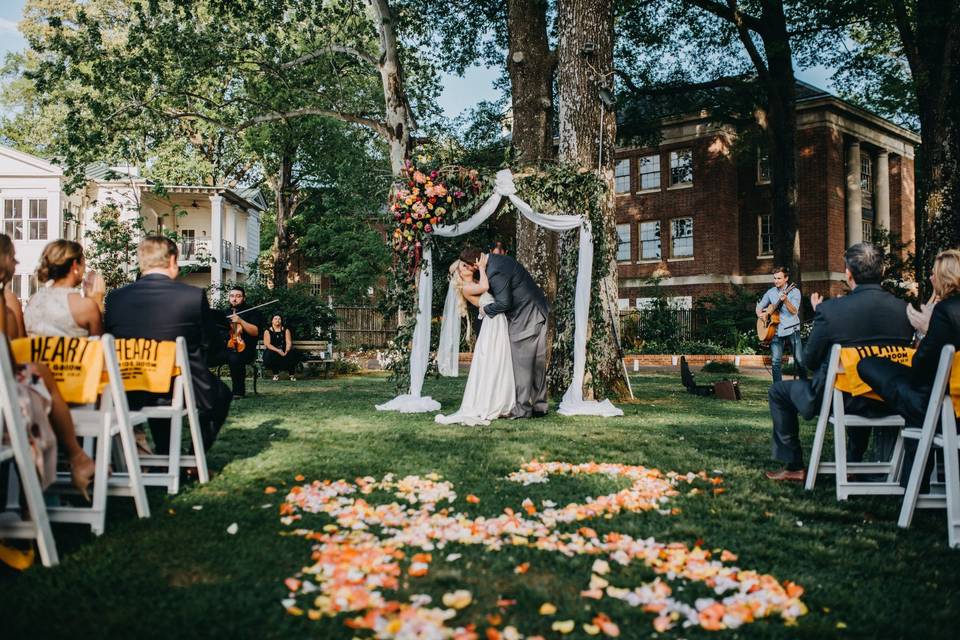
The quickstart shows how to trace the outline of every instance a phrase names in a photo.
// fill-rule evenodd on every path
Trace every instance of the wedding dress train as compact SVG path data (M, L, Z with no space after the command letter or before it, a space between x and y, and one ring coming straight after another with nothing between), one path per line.
M434 417L438 424L462 424L471 426L486 425L500 416L509 414L515 403L515 386L507 319L503 313L490 318L484 318L476 342L472 361L460 409L456 413L445 416L441 414ZM493 296L485 292L480 299L481 307L494 302Z

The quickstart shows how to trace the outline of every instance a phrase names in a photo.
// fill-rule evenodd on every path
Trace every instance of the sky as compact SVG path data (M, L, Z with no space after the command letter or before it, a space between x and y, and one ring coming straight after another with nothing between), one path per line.
M493 87L493 83L499 74L499 70L482 67L472 67L461 77L448 74L444 76L443 83L444 88L438 100L439 105L447 117L452 119L482 100L492 100L498 98L498 92ZM28 45L16 28L21 16L25 0L0 0L0 58L10 51L22 50ZM829 69L822 67L815 67L810 69L796 72L799 79L829 91L833 87L829 79L831 73Z

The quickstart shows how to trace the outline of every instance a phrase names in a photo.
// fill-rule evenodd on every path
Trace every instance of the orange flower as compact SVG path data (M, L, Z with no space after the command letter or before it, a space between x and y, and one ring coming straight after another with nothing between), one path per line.
M702 628L713 631L717 630L721 630L726 628L723 622L723 618L726 612L725 607L719 603L715 603L699 612L699 620Z
M264 494L274 494L277 492L277 488L272 486L266 486L264 490Z
M466 501L471 504L478 504L481 500L476 496L472 494L468 494L466 497Z
M530 567L530 562L525 562L515 567L514 572L515 574L519 574L521 575L527 573Z

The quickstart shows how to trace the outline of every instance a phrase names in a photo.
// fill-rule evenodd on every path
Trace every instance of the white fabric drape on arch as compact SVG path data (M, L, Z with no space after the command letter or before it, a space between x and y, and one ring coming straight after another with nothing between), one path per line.
M578 263L574 305L574 368L571 382L562 399L558 411L562 415L583 415L620 416L624 413L607 399L601 402L585 400L582 392L585 372L587 329L593 257L593 242L590 222L581 215L554 215L538 213L517 196L512 174L509 169L497 172L494 192L472 217L455 225L434 227L433 235L444 237L453 237L469 233L477 228L496 211L503 197L507 197L522 214L536 224L557 232L580 228ZM423 253L418 285L418 313L410 358L410 391L376 407L379 410L394 410L405 413L438 411L441 405L430 397L420 396L429 357L431 321L432 279L432 254L428 245ZM454 321L459 323L459 319L450 317Z

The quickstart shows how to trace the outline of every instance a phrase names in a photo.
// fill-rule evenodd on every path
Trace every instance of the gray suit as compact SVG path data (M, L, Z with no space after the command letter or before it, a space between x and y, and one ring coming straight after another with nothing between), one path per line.
M490 318L504 312L508 320L516 393L516 403L511 414L516 417L531 417L534 412L547 413L546 364L546 342L547 322L550 306L544 294L526 270L511 257L491 254L486 269L491 293L496 301L484 307L484 314Z

